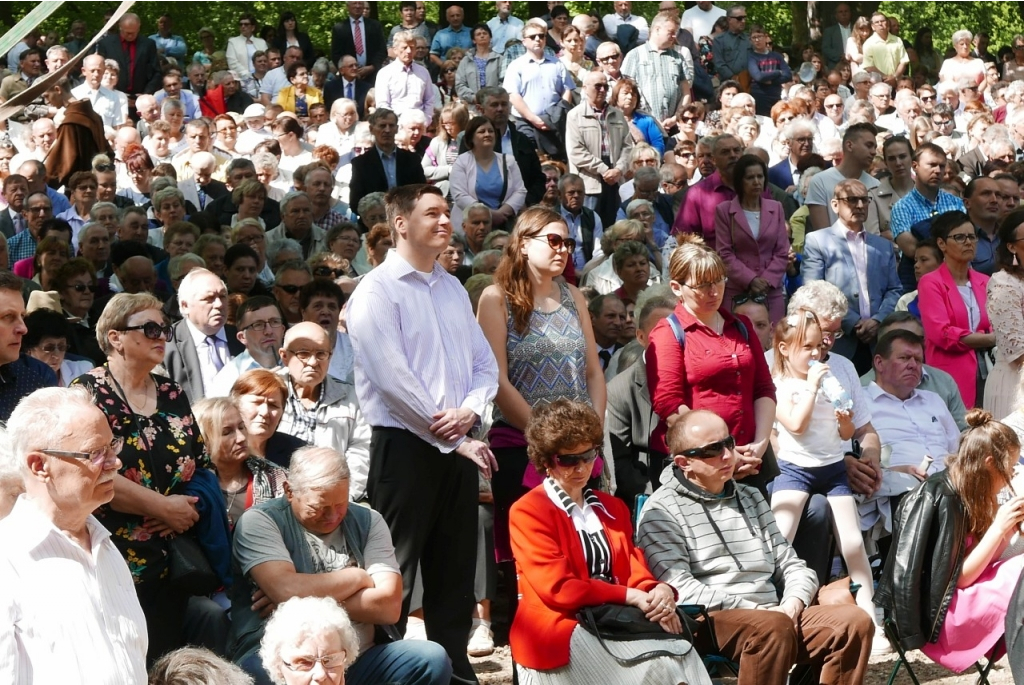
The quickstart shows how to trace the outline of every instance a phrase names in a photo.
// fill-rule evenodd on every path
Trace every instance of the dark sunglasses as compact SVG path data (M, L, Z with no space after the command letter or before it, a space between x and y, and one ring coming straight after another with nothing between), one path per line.
M99 164L94 167L95 171L102 172L110 172L115 170L115 166L112 164Z
M555 455L555 460L558 466L566 468L574 468L581 464L589 464L595 461L598 455L597 448L593 448L585 452L577 454L563 454Z
M748 302L753 302L759 304L766 305L767 301L767 295L763 293L755 294L744 292L733 297L733 306L734 308L742 305Z
M609 88L608 84L593 84L591 87L595 89L597 91L607 91Z
M541 33L539 34L533 34L524 36L524 40L542 40L546 39L546 34Z
M346 275L345 271L339 268L337 269L325 266L315 267L313 271L314 277L329 278L340 278Z
M564 238L557 234L546 234L548 235L530 236L531 239L540 240L545 240L553 250L558 251L564 246L567 252L571 253L575 251L576 245L576 240L569 238Z
M97 291L97 286L90 284L75 284L73 285L69 285L68 287L80 293L87 291L94 293Z
M708 444L701 447L693 448L681 451L675 456L683 456L688 458L707 459L717 458L723 455L725 451L734 449L736 444L734 437L730 435L725 439Z
M289 295L295 295L301 290L301 286L293 285L276 285L275 287L279 288Z
M622 55L617 53L616 54L607 56L602 58L598 58L598 61L602 63L609 63L613 62Z
M448 68L444 70L444 73L454 73L458 70L454 68Z
M146 338L152 340L158 340L162 338L169 343L173 335L173 330L171 326L154 322L148 322L142 325L132 326L121 329L122 332L126 332L138 330L142 330Z

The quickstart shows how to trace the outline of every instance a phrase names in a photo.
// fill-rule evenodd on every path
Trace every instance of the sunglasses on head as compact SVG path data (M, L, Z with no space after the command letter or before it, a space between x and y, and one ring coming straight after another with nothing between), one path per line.
M767 303L767 295L763 293L757 294L753 294L745 292L734 296L733 301L733 306L734 308L742 305L748 302L752 302L764 305Z
M576 247L576 240L569 238L564 238L557 234L546 234L548 235L530 236L531 239L540 240L545 240L553 250L558 251L564 246L567 252L574 252Z
M598 455L597 448L593 448L585 452L577 454L563 454L555 455L555 460L558 466L566 468L574 468L581 464L589 464L596 460Z
M325 266L319 266L314 269L313 273L315 277L328 278L340 278L346 275L343 269L337 268L337 269Z
M158 340L162 338L168 342L172 339L173 331L170 325L161 324L154 322L146 322L145 324L126 327L120 330L123 332L141 330L146 338L152 340Z
M735 448L736 443L734 437L730 435L725 439L708 444L701 447L693 448L678 452L676 456L683 456L688 458L707 459L716 458L722 456L726 450L731 450Z

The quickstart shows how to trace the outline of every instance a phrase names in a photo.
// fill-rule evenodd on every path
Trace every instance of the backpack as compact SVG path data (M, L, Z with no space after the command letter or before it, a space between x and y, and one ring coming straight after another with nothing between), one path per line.
M674 311L667 319L669 325L680 347L685 349L685 331ZM750 343L749 332L745 324L739 319L735 317L734 323L746 342Z

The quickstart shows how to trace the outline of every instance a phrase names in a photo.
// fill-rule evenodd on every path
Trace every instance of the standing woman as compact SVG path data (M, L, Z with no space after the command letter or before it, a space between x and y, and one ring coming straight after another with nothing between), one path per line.
M863 61L863 52L862 50L864 41L872 35L872 31L869 19L863 16L857 18L850 36L847 40L845 53L847 61L849 61L854 74L861 70L861 66Z
M731 201L717 205L715 213L715 232L718 251L726 266L728 278L723 301L731 303L735 296L745 292L766 296L770 319L774 324L786 314L782 284L786 274L790 245L782 206L779 202L761 197L767 178L767 168L759 156L743 155L734 166L732 182L737 194Z
M109 362L76 379L73 384L81 384L93 392L98 407L105 413L115 437L123 439L122 467L114 482L115 492L111 505L96 512L128 564L140 603L147 618L150 661L184 644L185 592L168 581L170 538L191 529L200 519L195 498L183 493L197 471L211 468L186 395L178 384L152 371L164 362L164 351L172 333L162 311L162 303L152 295L118 293L110 300L97 322L97 339Z
M936 270L923 276L918 285L918 299L925 335L926 357L931 365L951 374L956 382L966 408L976 407L984 399L984 386L988 371L987 362L983 359L995 344L995 337L987 314L986 291L989 277L969 267L975 256L978 238L970 218L964 212L952 211L940 215L933 221L931 234L944 256L943 264Z
M508 536L508 517L511 504L542 479L528 468L525 430L536 407L563 398L588 404L603 418L606 404L606 388L586 302L579 290L559 279L575 248L575 241L569 237L566 222L558 213L543 207L531 207L519 217L491 286L486 287L478 303L478 320L495 355L499 370L499 386L495 401L494 421L488 436L500 469L493 475L495 551L498 562L512 562Z
M932 30L928 27L922 27L918 29L915 37L914 46L918 64L922 67L926 69L926 81L933 84L937 81L940 67L942 63L942 56L934 49Z
M526 190L519 167L512 154L495 153L497 138L493 124L486 117L474 117L468 124L464 137L467 151L459 155L452 167L450 175L450 189L453 202L451 221L453 230L461 230L462 213L469 205L481 201L491 209L493 228L502 228L509 225L525 204Z
M500 85L499 71L502 55L491 48L492 34L490 27L485 23L479 23L473 27L471 33L473 45L460 62L456 74L456 91L461 101L469 106L474 106L476 93L480 88Z
M289 10L281 14L276 33L272 43L283 55L288 47L299 47L302 51L303 57L302 62L308 67L312 67L315 60L315 52L311 41L307 33L299 30L296 15Z
M758 474L749 484L760 486L778 472L772 455L762 464L776 415L775 389L765 357L749 318L731 314L723 304L728 272L721 257L697 236L679 235L680 246L672 253L669 268L671 289L680 299L673 313L685 335L685 345L681 345L667 319L658 323L651 333L645 356L652 407L660 419L651 437L650 475L654 488L659 486L662 467L667 461L668 450L665 438L668 427L690 410L705 409L715 412L725 420L736 442L739 461L734 477L741 479Z
M956 54L943 62L938 75L940 81L945 81L956 85L961 78L965 78L978 85L984 81L986 68L981 58L971 57L973 36L969 30L960 30L953 34L952 41Z
M560 60L569 72L578 88L583 87L583 79L594 67L593 63L584 55L585 39L579 29L574 26L570 26L564 30L562 40L563 50L560 56Z
M999 227L999 242L996 252L997 271L990 278L987 288L987 307L995 336L997 348L997 357L991 380L986 385L984 401L984 407L995 416L1006 417L1021 407L1020 393L1024 364L1024 266L1020 266L1024 258L1024 209L1017 209L1005 217Z

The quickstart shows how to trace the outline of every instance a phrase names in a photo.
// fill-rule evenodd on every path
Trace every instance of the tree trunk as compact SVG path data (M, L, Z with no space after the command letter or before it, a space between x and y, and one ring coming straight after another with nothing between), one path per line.
M812 3L802 1L795 1L791 3L792 21L792 39L791 44L796 55L799 56L801 49L809 42L808 11L808 5Z

